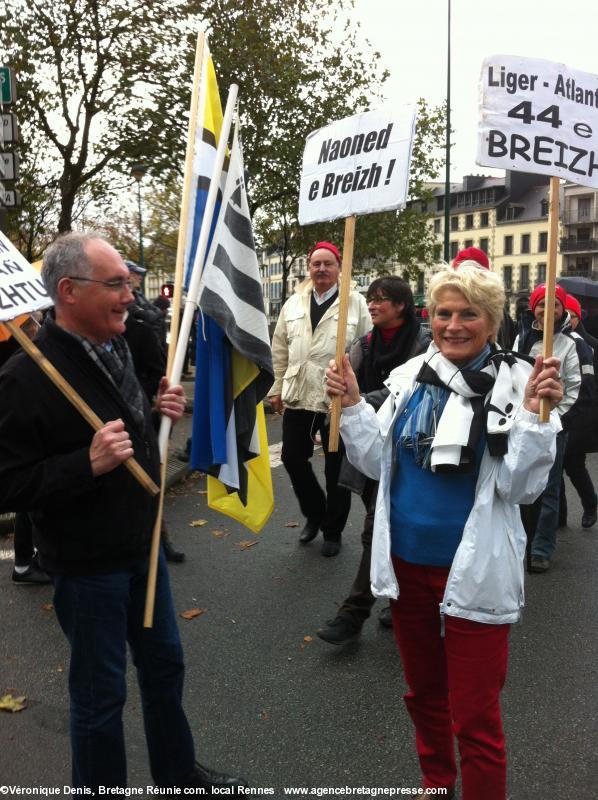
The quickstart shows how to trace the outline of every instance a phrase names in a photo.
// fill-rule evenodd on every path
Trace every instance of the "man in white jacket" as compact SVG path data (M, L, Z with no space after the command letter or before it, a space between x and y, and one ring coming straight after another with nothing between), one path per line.
M339 284L341 257L336 245L319 241L309 253L309 279L300 284L281 310L272 343L275 381L268 397L275 412L284 413L282 431L282 460L289 475L302 512L307 520L300 536L300 543L306 544L314 539L321 528L324 536L322 554L329 557L339 554L341 537L350 508L350 491L339 487L338 480L343 451L342 446L336 454L328 451L328 426L326 422L329 404L324 385L325 373L329 360L335 357L339 306ZM365 300L357 291L351 291L349 301L346 344L370 330L371 321ZM325 454L326 492L320 486L310 463L314 448L314 438L319 431Z

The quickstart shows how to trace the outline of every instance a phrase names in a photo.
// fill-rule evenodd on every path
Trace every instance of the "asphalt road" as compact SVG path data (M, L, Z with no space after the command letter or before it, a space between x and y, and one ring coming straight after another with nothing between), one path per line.
M283 787L419 787L412 729L401 699L405 688L392 636L373 619L366 624L359 643L336 649L316 638L316 629L332 615L349 589L359 557L363 505L355 499L339 557L328 560L319 555L319 539L303 548L297 542L300 513L283 467L273 469L276 508L266 528L257 536L206 508L205 479L189 480L168 495L166 514L175 544L186 551L187 561L170 569L177 611L205 608L203 615L180 622L187 663L186 708L196 738L198 758L206 764L246 776L254 787L272 787L275 798L284 797ZM568 485L570 526L559 533L559 547L550 573L528 577L524 621L512 630L509 676L502 700L509 755L509 789L513 800L595 800L598 796L598 612L597 608L598 526L588 532L580 528L581 510L573 489ZM70 782L67 685L68 651L51 607L52 588L15 586L11 581L11 538L0 540L0 695L7 691L27 697L27 709L17 714L0 714L0 785L27 787L64 787ZM150 785L137 689L132 668L126 716L130 786ZM268 416L270 443L279 439L280 419ZM589 456L591 470L598 486L598 456ZM200 517L208 521L202 528L189 525ZM315 468L322 471L323 457L314 455Z

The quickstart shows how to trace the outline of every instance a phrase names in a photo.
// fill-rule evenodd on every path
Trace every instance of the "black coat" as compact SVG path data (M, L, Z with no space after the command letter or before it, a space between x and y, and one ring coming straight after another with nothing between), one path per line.
M13 356L0 371L0 512L30 511L34 528L34 543L39 551L41 565L50 572L61 574L101 574L124 568L140 561L148 554L158 501L150 496L123 465L96 478L92 476L89 449L94 433L91 427L27 354L21 352ZM78 341L48 318L35 340L39 348L105 423L121 417L132 440L135 457L155 482L159 484L159 453L149 403L145 403L145 422L138 426L118 390L87 353Z
M125 323L126 329L124 335L132 355L136 375L149 401L152 402L157 392L160 380L166 371L166 360L155 332L151 325L139 319L134 314L129 314Z

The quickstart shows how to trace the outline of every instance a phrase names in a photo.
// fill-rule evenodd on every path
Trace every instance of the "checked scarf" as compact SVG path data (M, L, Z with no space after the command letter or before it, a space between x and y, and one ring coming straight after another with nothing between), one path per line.
M487 345L475 359L460 367L445 358L435 344L431 342L415 381L424 387L423 397L405 422L400 439L400 447L414 449L416 463L422 468L437 471L468 471L474 468L481 437L485 435L489 451L492 456L501 456L507 452L509 432L516 414L523 401L525 387L530 373L530 359L520 354L498 351L495 346Z
M79 335L73 334L82 344L88 354L97 365L118 389L129 409L138 427L143 428L145 416L143 392L136 376L132 358L128 345L122 337L115 337L106 345L98 345Z

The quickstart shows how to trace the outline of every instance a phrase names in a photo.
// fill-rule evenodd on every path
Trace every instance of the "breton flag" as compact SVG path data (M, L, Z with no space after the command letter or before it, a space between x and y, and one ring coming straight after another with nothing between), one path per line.
M198 105L198 122L196 129L191 183L196 188L190 201L189 220L187 227L187 240L185 244L185 266L184 288L188 289L197 247L219 139L223 121L223 113L214 66L206 37L204 45ZM221 192L219 192L213 218L210 237L212 237L221 201ZM226 158L221 180L222 188L226 179L227 158Z
M238 520L255 532L260 531L272 512L274 504L264 412L262 401L273 382L272 357L257 257L255 251L244 177L243 159L237 130L235 130L230 163L220 212L200 285L199 304L202 314L199 327L191 463L192 467L208 473L208 506Z

